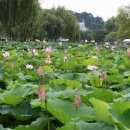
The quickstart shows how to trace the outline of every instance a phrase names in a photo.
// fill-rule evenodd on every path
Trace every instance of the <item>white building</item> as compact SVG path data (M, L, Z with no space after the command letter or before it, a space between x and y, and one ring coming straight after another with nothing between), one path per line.
M84 19L80 22L78 22L78 24L81 32L82 31L87 31L89 29L85 26L85 22Z

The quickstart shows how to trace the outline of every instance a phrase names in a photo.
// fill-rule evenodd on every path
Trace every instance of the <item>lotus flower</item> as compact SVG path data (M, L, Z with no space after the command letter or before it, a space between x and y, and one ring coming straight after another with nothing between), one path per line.
M38 56L38 52L34 52L33 54L34 56Z
M44 73L44 70L42 66L38 66L40 67L37 69L38 74L41 75Z
M34 50L32 51L34 56L38 56L38 51L37 53L36 49L32 49Z
M27 63L26 68L30 70L33 69L33 65L29 64L28 65Z
M9 52L4 52L3 55L4 58L8 58L10 56Z
M36 49L33 49L33 53L36 52Z
M51 64L53 62L49 59L46 59L45 62L47 64Z
M14 68L14 64L12 63L10 63L10 69L13 70Z
M63 58L64 62L67 61L68 58L66 56Z
M82 101L80 95L76 95L75 97L74 104L76 108L80 107L82 103Z
M45 99L46 94L44 90L44 87L41 87L39 92L38 95L39 99Z
M47 47L45 50L46 53L51 53L51 47Z
M127 53L129 57L130 55L130 49L127 49Z
M47 58L50 58L51 52L51 47L47 47L45 50Z
M106 80L107 78L107 72L105 71L103 72L102 72L101 76L103 80Z
M86 68L89 70L92 70L93 71L98 69L98 67L94 65L90 65Z

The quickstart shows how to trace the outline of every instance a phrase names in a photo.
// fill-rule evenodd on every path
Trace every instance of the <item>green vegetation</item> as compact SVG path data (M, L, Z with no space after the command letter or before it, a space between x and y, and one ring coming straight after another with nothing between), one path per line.
M27 38L31 36L34 31L35 23L34 21L36 21L38 8L39 8L38 0L27 0L29 1L23 0L1 0L0 3L0 20L2 24L3 28L6 32L7 36L9 36L12 40L12 38L16 39L14 38L20 37L21 40L25 40Z
M85 12L81 13L75 13L69 10L67 10L63 7L54 8L50 9L42 9L39 4L38 0L27 0L29 1L21 0L1 0L0 3L0 35L3 35L7 37L11 40L21 40L21 41L38 39L42 40L45 38L55 41L59 38L62 37L71 41L79 41L87 39L89 41L94 40L99 43L105 41L113 43L113 42L118 41L129 38L130 28L129 29L130 20L129 16L130 8L129 6L120 8L118 11L119 12L117 16L115 17L109 18L105 23L101 17L95 17L90 13ZM79 25L78 27L78 22L82 22L80 21L84 20L87 30L85 31L80 30Z
M73 12L66 10L62 7L58 7L57 9L53 8L49 10L41 10L40 12L39 21L41 22L37 24L40 24L39 30L37 31L37 35L36 35L39 39L39 37L43 38L43 36L47 37L52 40L54 39L55 40L60 37L68 38L72 41L80 39L79 38L79 28L76 22L76 18L74 17ZM43 31L44 29L44 33Z
M129 87L130 81L130 68L129 64L130 60L130 50L126 51L126 47L119 45L115 46L114 51L111 45L109 49L101 45L97 48L90 44L80 46L76 43L71 43L71 46L59 45L56 43L52 47L52 43L37 43L33 42L28 43L14 42L6 43L1 41L0 46L1 50L0 55L0 128L2 130L72 130L121 130L129 130L130 128L129 120L130 110L130 91ZM48 57L51 62L46 62Z

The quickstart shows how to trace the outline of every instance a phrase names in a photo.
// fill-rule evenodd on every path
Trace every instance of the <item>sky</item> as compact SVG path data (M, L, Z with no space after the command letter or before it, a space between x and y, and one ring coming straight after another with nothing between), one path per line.
M122 6L125 6L130 5L130 0L41 0L41 5L43 9L49 9L53 7L63 6L67 9L71 10L75 12L81 13L82 12L92 13L95 16L99 16L103 18L105 22L108 18L109 18L113 16L116 16L118 13L118 8Z

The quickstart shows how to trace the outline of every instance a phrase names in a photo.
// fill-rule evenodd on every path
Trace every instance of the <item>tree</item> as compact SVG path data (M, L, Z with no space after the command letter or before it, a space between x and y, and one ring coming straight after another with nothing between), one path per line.
M68 10L64 10L66 9L63 7L58 7L56 11L56 15L63 19L63 24L64 28L62 34L63 37L68 38L72 41L79 40L79 26L78 26L76 17L75 17L73 12Z
M98 30L94 30L93 33L93 40L95 40L97 42L103 42L106 34L106 31L103 29L96 29Z
M105 28L107 32L107 33L117 31L118 27L116 17L112 17L108 19L105 23Z
M38 34L42 35L40 34L44 33L44 36L48 37L50 39L55 39L55 40L60 37L67 38L71 40L72 41L78 40L79 38L79 28L75 17L71 11L67 10L63 7L59 7L55 9L55 8L50 9L42 10L39 17L40 24L39 28L37 32L37 34Z
M52 14L48 14L45 18L44 21L45 19L44 24L44 29L47 35L47 37L49 37L51 39L55 39L55 40L59 37L60 37L62 32L63 26L63 22L61 18L56 16L57 15Z
M127 6L123 7L119 9L119 13L117 17L118 24L119 26L118 33L118 37L121 39L130 38L130 6Z
M1 23L0 24L0 36L5 34L5 32Z
M0 0L0 20L2 24L6 31L7 35L11 36L18 35L23 39L25 40L26 38L31 36L34 29L34 24L36 20L37 12L39 5L38 0Z
M116 41L117 39L117 32L112 32L108 33L105 37L105 41L107 42L111 42L112 43Z

